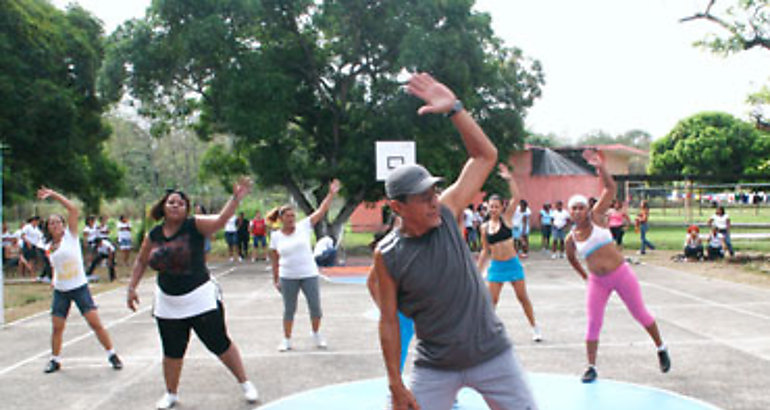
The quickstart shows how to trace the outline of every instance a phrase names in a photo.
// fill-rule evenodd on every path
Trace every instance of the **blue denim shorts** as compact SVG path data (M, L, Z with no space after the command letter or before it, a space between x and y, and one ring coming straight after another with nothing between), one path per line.
M83 315L93 310L98 308L92 298L90 291L87 284L85 284L80 287L67 291L54 290L51 308L51 315L58 317L67 318L71 304L74 301L80 312Z

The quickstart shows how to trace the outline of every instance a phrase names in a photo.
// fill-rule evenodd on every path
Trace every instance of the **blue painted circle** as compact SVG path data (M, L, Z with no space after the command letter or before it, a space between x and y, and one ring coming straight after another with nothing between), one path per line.
M615 410L621 408L625 410L714 410L718 408L698 400L656 388L604 379L600 379L590 384L582 384L577 376L536 373L529 373L528 378L540 410ZM303 409L326 410L357 409L371 409L382 410L386 407L388 389L385 378L379 378L326 386L296 394L262 406L260 410L290 410ZM489 408L480 395L471 389L465 388L459 392L455 410L485 410Z

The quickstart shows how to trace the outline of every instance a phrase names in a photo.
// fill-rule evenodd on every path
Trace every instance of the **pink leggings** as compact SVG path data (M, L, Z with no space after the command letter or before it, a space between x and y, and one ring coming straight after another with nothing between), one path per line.
M642 299L640 286L635 274L627 263L624 263L612 272L604 275L589 274L586 302L588 319L586 341L597 341L602 327L605 308L612 291L616 291L635 319L646 328L654 323L655 319L647 310Z

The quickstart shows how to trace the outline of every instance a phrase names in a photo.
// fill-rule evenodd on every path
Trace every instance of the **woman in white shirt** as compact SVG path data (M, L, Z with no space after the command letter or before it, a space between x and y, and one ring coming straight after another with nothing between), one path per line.
M44 373L52 373L60 370L60 355L62 344L62 338L67 316L72 302L74 302L106 351L108 360L114 369L118 370L122 368L122 364L115 352L108 332L102 325L94 302L88 287L83 263L81 246L77 236L79 211L76 206L65 197L57 192L42 186L38 191L37 195L39 199L51 198L62 204L67 210L67 218L55 214L50 216L48 220L46 237L47 241L49 258L53 269L53 285L54 289L51 313L53 328L51 343L52 349L52 356L46 368Z
M710 226L716 227L718 233L722 235L725 245L731 256L734 256L734 251L731 243L730 236L731 222L728 214L726 214L724 206L719 206L716 211L714 215L712 215L708 222Z
M284 338L278 348L279 351L286 351L291 349L291 336L299 289L304 294L307 301L310 313L314 342L318 348L326 348L326 342L319 332L322 313L320 303L320 295L318 277L318 270L315 262L311 245L311 234L315 225L321 220L328 210L334 197L339 190L341 184L335 178L330 184L328 193L315 212L308 217L296 222L294 208L290 205L285 205L272 211L267 215L267 220L271 223L281 221L281 228L272 232L270 242L270 251L274 283L275 287L282 294L284 305L283 326Z

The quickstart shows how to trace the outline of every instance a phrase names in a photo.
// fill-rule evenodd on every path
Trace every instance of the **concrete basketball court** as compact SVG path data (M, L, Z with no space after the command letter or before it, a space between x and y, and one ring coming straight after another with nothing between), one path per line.
M537 390L546 389L547 399L540 408L584 408L573 404L589 397L587 404L605 402L605 408L634 408L635 392L653 391L700 405L704 408L770 409L770 291L745 285L707 279L691 274L643 264L634 266L642 284L645 301L657 319L672 356L672 372L660 374L652 342L615 295L608 305L599 353L599 382L591 387L578 383L584 367L584 284L564 260L553 261L538 253L524 261L530 295L545 341L538 344L532 342L526 321L510 287L504 289L498 311L515 343L517 354ZM229 332L243 354L247 371L259 389L261 398L257 407L284 408L292 399L341 387L351 394L316 396L316 405L293 408L342 409L378 408L386 393L383 368L377 333L377 314L362 283L356 280L322 282L323 330L330 347L324 351L312 347L305 303L301 296L293 340L295 351L282 353L275 350L281 338L281 300L263 263L216 265L213 270L223 288ZM125 287L94 297L125 366L122 371L112 371L98 342L73 306L65 331L62 371L48 375L42 372L49 355L50 321L48 311L7 325L0 332L0 407L10 409L151 409L164 390L159 339L150 311L155 278L145 278L140 288L141 310L134 314L125 307ZM192 336L182 376L178 409L250 409L231 374ZM355 401L365 385L377 406ZM463 390L460 400L461 408L472 408L473 399ZM650 405L658 410L671 407L652 401ZM338 401L333 405L321 401L329 397ZM552 397L568 398L556 405Z

